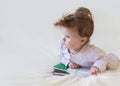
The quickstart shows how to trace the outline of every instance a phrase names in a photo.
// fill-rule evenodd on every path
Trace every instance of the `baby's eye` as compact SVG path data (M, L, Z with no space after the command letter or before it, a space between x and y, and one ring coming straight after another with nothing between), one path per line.
M70 36L67 35L66 37L66 41L70 41L71 37L70 39Z
M70 38L71 37L67 35L66 38Z

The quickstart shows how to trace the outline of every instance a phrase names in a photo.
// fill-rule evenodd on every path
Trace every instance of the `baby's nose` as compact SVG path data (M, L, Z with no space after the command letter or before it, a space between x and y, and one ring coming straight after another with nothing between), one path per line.
M62 36L63 43L64 42L66 41L65 36Z

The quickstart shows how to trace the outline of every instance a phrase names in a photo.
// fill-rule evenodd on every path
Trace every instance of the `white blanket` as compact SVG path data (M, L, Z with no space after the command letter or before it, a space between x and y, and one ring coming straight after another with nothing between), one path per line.
M81 77L72 75L60 76L55 76L50 73L39 73L28 75L11 76L2 77L1 75L0 80L0 85L3 86L118 86L120 83L120 65L117 70L112 71L111 69L111 71L107 71L103 73L99 74L96 76L90 75L92 76L85 77Z
M62 76L54 76L50 74L42 75L43 77L39 79L42 84L44 84L44 86L118 86L120 83L120 64L117 70L110 70L103 73L98 74L97 76L91 75L87 77L82 77L70 75Z

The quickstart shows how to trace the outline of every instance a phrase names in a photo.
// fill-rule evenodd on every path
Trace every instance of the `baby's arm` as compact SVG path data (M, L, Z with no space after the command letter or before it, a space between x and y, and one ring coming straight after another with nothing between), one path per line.
M93 63L92 67L91 68L91 74L94 74L95 72L95 76L98 72L102 72L106 70L107 64L107 56L105 52L101 49L97 47L93 47L92 50L92 56L91 60Z
M96 60L91 68L91 71L90 71L92 75L97 75L99 73L97 72L102 72L106 70L107 64L107 58L106 57L102 57Z
M59 56L60 62L64 64L65 66L69 66L68 65L70 62L70 60L63 56Z
M73 62L72 62L68 59L63 56L61 56L60 59L61 63L62 63L66 66L67 66L72 69L75 69L80 67L80 65Z

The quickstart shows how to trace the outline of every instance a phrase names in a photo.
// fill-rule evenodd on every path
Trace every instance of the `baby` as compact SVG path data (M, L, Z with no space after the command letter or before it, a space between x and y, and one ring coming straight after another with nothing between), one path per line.
M96 75L100 72L102 72L106 70L107 68L112 69L116 69L118 65L118 57L113 54L111 54L107 55L103 50L95 46L90 44L89 42L90 38L93 33L94 29L94 22L92 18L92 15L89 9L83 7L79 7L75 12L67 15L65 15L53 25L58 26L60 27L62 32L63 32L63 37L61 41L60 48L59 56L61 63L62 63L67 66L69 66L69 68L74 69L82 67L86 68L90 68L90 73L94 75Z

